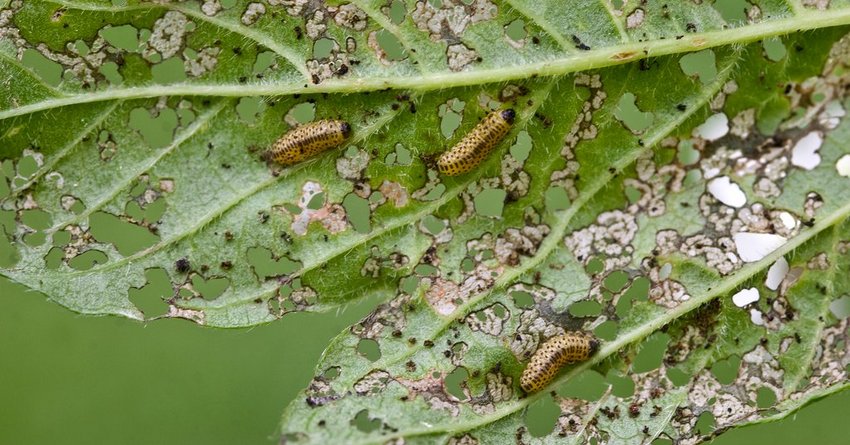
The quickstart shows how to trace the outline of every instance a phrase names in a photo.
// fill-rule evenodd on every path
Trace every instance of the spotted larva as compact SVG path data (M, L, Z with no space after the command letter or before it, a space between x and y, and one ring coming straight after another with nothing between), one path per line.
M326 150L340 145L348 138L352 130L348 123L340 120L321 120L299 126L287 133L277 140L268 152L268 157L273 160L284 165L290 165L300 162Z
M569 332L562 335L556 336L546 341L532 356L520 379L521 388L529 394L539 390L549 384L565 364L587 360L596 350L598 346L598 340L585 334L577 332Z
M508 132L515 118L515 112L511 109L493 111L486 117L453 147L439 158L437 164L441 173L450 176L455 176L470 171L482 162Z

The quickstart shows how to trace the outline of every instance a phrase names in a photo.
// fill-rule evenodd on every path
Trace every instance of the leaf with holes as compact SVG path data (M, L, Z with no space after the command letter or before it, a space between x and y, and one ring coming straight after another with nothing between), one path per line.
M375 294L383 300L373 313L331 342L306 392L284 411L282 441L313 443L500 443L515 442L697 443L734 426L779 418L812 400L845 387L850 353L847 331L850 248L850 160L847 86L850 82L850 4L846 1L589 2L458 0L357 0L334 4L302 0L149 2L92 0L0 1L0 273L79 313L121 315L142 320L180 316L211 327L252 326L298 311L326 311ZM567 330L595 336L601 344L589 360L569 367L538 393L524 394L518 383L524 366L542 342ZM294 127L322 119L344 120L352 129L344 145L290 167L266 162L268 148ZM436 161L490 113L511 109L510 129L479 166L456 177L439 174ZM143 286L162 294L155 302L139 298Z

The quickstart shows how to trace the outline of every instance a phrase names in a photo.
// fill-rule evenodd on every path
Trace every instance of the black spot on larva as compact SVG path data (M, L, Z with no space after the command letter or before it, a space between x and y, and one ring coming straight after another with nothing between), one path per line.
M269 158L284 165L291 165L302 161L329 149L340 145L350 136L351 130L350 124L340 120L321 120L296 127L277 140L268 153Z
M452 148L439 157L437 164L438 168L444 175L454 176L468 172L480 164L501 141L507 134L515 118L515 112L511 109L493 111L487 116Z
M528 393L533 393L548 385L564 365L586 360L595 353L599 346L598 340L586 334L579 332L569 332L562 335L556 336L546 341L532 356L526 368L523 372L520 381L521 388Z

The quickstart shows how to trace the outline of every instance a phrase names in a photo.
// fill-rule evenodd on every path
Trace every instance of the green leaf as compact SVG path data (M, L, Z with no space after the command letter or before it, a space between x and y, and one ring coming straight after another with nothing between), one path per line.
M306 392L285 410L281 432L285 441L317 443L380 443L403 438L406 443L498 443L509 441L647 443L660 436L697 442L734 426L782 417L811 400L843 388L849 361L846 312L850 201L847 107L849 2L722 1L701 3L541 2L475 0L307 2L285 0L176 2L0 1L0 228L0 273L77 312L142 318L183 317L210 326L237 327L269 322L295 311L328 311L375 294L385 302L329 345ZM540 342L567 329L594 333L603 343L590 360L569 368L542 392L522 395L517 379ZM433 159L470 131L488 111L511 107L518 113L512 131L481 166L458 178L438 175ZM263 161L262 152L292 127L322 118L344 119L354 130L345 146L286 169ZM163 290L161 301L134 301L144 285Z

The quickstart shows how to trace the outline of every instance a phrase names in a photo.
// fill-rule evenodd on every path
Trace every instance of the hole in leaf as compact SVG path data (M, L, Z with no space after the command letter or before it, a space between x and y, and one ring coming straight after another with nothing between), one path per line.
M777 37L771 37L763 40L763 46L766 58L774 62L777 62L783 59L787 55L787 50L781 39Z
M423 224L428 232L434 235L438 234L444 230L445 226L444 221L432 215L426 215L423 219Z
M404 292L412 295L416 290L418 286L419 282L419 278L415 276L410 276L403 278L400 282L400 289Z
M604 261L598 258L594 258L587 262L586 269L587 273L594 275L599 273L604 270Z
M527 33L524 21L520 19L516 19L511 22L505 27L505 32L508 37L513 40L518 42L522 40L526 37Z
M625 93L619 100L617 108L614 113L614 116L629 128L633 132L638 133L643 131L651 125L654 115L650 112L644 112L639 109L636 104L636 96L632 93Z
M242 97L236 106L237 114L242 122L248 124L252 124L257 121L258 116L265 108L265 104L261 98L257 97Z
M370 218L370 208L368 200L360 197L350 192L344 199L342 204L346 211L347 217L349 222L358 233L369 233L371 229Z
M397 61L402 60L406 57L405 53L405 49L399 40L389 31L382 29L376 33L376 38L381 49L386 54L386 58L392 61Z
M672 368L666 368L666 375L668 378L675 386L680 387L690 382L691 375L678 368L674 367Z
M48 59L38 51L28 48L22 53L21 63L32 71L46 83L52 86L57 86L61 82L63 69L61 65Z
M152 116L148 110L144 108L136 108L131 111L129 117L129 127L139 132L147 144L155 148L163 147L167 145L172 141L174 132L178 124L178 119L177 114L172 108L166 108L160 111L156 117Z
M515 143L510 148L511 155L518 161L522 163L527 159L532 148L532 140L528 133L524 130L521 130L517 136Z
M761 409L770 408L776 403L777 399L775 392L769 388L765 387L760 387L757 392L756 397L757 406Z
M741 358L736 355L734 355L717 362L711 367L711 372L720 383L726 385L733 383L737 377L741 361Z
M607 276L603 281L603 285L609 290L616 293L623 289L627 282L628 282L629 276L626 272L622 271L614 271Z
M401 24L404 20L407 13L406 6L402 0L393 0L390 6L389 11L389 16L393 24Z
M199 275L192 276L192 285L195 291L199 294L206 300L213 300L220 296L226 290L230 283L229 279L222 277L214 277L207 279Z
M37 170L39 166L37 160L32 156L25 156L19 160L17 165L18 175L27 178L31 177Z
M715 419L711 412L705 411L699 416L695 426L696 430L702 435L706 435L710 434L714 431L715 427Z
M633 301L646 301L648 298L649 291L651 283L649 279L645 277L638 277L633 280L631 285L624 295L629 298Z
M313 47L313 58L318 59L324 59L330 56L333 50L335 44L334 40L326 38L321 38L316 40Z
M616 370L612 369L608 373L606 377L607 381L611 386L612 394L617 397L624 398L630 397L634 394L635 384L629 376L623 374Z
M112 243L121 255L128 256L150 247L160 240L159 236L153 234L148 229L126 221L114 215L103 212L96 212L89 216L90 230L93 237L100 242Z
M474 206L477 213L482 216L489 217L501 217L504 205L504 201L507 195L506 191L499 189L485 189L475 196L474 201Z
M847 318L850 314L850 296L845 295L837 299L830 303L829 308L832 313L836 318L841 319Z
M607 320L598 326L594 329L594 333L597 337L601 339L610 341L616 339L618 331L618 324L611 320Z
M660 332L652 335L642 344L634 362L633 369L634 373L641 373L650 371L658 368L661 364L667 345L671 339L669 335Z
M570 207L570 201L567 192L567 190L559 186L550 186L546 191L544 196L546 208L553 211L564 210Z
M267 278L290 274L296 271L301 267L301 263L293 261L286 257L275 259L272 252L268 249L264 247L252 247L247 250L248 263L254 268L255 273L261 280Z
M330 380L332 380L339 376L341 372L341 368L336 366L334 366L326 369L322 375L325 379Z
M52 247L44 257L45 265L46 268L53 270L57 269L62 263L64 253L62 249L57 247Z
M678 145L678 161L684 165L691 165L695 163L699 160L700 156L699 151L694 148L693 143L689 140L681 140Z
M745 0L716 0L712 5L721 15L726 22L739 22L747 20L747 11L751 5Z
M43 210L37 209L25 210L21 211L21 222L25 225L36 230L44 230L50 227L51 219L49 213Z
M526 309L530 308L534 306L534 298L530 293L522 291L515 291L510 293L513 299L515 306L521 309Z
M465 400L467 397L463 390L464 385L469 376L468 370L464 367L457 367L445 377L444 383L447 392L451 395L460 400Z
M108 25L98 32L109 44L125 51L132 52L137 52L140 48L140 44L138 36L138 30L131 25L114 26Z
M380 427L381 423L380 419L374 419L369 417L368 409L363 409L357 413L351 422L358 430L364 433L370 433L374 431Z
M358 343L357 348L357 352L364 357L373 362L378 360L381 356L380 346L378 342L372 339L366 338L362 338Z
M310 102L305 102L294 106L288 111L287 116L297 123L303 124L311 121L315 119L316 106ZM289 119L286 120L289 122Z
M130 288L128 291L128 297L133 303L137 307L148 317L159 315L165 313L168 307L164 300L170 297L173 292L170 280L167 271L161 268L146 269L144 274L147 281L145 285L139 288Z
M455 99L450 99L447 104L440 105L438 114L441 116L440 127L442 135L447 139L452 137L462 121L462 111L465 106L465 102Z
M528 429L529 434L533 437L542 437L550 434L554 429L561 412L560 408L550 396L545 396L529 405L525 413L525 424Z
M687 54L680 59L680 66L686 76L698 76L700 82L704 85L711 83L717 75L716 59L715 54L712 50L706 50L698 52Z
M588 401L597 401L605 392L609 386L604 377L594 370L585 370L567 381L557 389L557 393L562 397L577 398Z
M276 60L276 53L269 51L265 51L258 53L255 62L253 66L253 72L255 75L264 73L265 71L273 66Z
M321 209L324 205L325 201L325 192L319 192L312 196L310 200L307 205L307 209L312 210L317 210Z
M152 66L151 71L154 81L160 84L165 84L181 82L187 78L185 71L183 60L179 57L172 57Z
M100 264L104 264L109 260L106 254L97 250L89 250L84 252L69 260L68 265L73 269L82 271L90 269L96 265Z
M587 300L574 303L569 308L570 314L576 317L586 317L597 316L601 313L602 309L602 305L598 302L594 300Z

